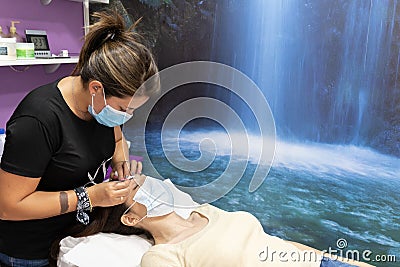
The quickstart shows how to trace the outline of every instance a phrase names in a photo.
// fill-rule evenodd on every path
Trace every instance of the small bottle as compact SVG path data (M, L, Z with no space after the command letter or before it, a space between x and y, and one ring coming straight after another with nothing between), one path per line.
M3 153L5 142L5 136L6 138L5 130L4 128L0 128L0 161L1 163L1 158Z
M11 21L11 25L10 27L9 34L6 36L9 38L15 38L16 40L16 42L24 42L23 38L17 33L17 30L15 26L16 23L21 23L18 21Z
M7 35L2 31L2 27L0 25L0 38L5 38Z

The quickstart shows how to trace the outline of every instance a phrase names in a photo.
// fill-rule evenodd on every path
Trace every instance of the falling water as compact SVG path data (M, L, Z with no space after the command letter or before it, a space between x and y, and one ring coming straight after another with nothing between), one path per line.
M383 0L350 1L312 0L295 1L287 0L255 0L245 2L235 1L235 9L227 1L226 12L220 10L214 37L217 41L213 40L214 60L230 64L250 76L258 85L266 96L272 109L276 123L279 137L290 140L303 140L330 143L363 145L371 143L377 131L383 131L381 123L385 101L391 97L389 88L389 67L390 57L397 57L398 48L392 47L395 21L399 20L397 1ZM241 110L242 116L247 119L251 111Z

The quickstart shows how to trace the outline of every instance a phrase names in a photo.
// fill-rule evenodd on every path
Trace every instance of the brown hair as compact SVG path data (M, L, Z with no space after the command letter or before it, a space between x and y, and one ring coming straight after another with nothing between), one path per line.
M89 27L89 33L86 35L84 44L81 50L78 63L73 71L73 75L80 75L84 84L86 84L91 80L99 80L103 85L106 96L125 97L134 95L143 83L158 72L156 64L152 54L148 48L139 41L143 39L134 29L140 20L136 21L130 28L126 29L125 23L123 17L115 11L111 10L96 12L92 15L98 21ZM138 92L143 95L150 96L159 90L158 81Z
M52 244L50 251L49 261L51 266L56 266L57 259L59 252L60 247L59 244L62 239L67 236L78 237L83 237L96 234L100 232L107 233L114 233L124 235L143 235L152 242L153 238L150 233L145 230L131 226L127 226L122 223L120 219L122 215L128 207L124 203L115 206L105 207L96 207L90 215L91 220L90 224L86 226L81 224L76 224L65 232L55 240Z

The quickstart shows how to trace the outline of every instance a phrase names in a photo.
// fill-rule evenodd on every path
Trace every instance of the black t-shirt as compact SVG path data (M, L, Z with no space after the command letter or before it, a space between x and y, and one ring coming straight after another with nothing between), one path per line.
M6 126L6 141L1 162L1 169L8 172L22 176L35 178L42 177L36 191L64 191L73 189L89 182L88 172L93 176L96 170L102 162L112 156L115 148L114 128L101 125L94 120L85 121L76 116L69 108L57 86L59 80L53 83L38 88L29 93L18 106ZM0 252L13 257L28 259L40 259L47 258L52 241L66 228L76 222L76 213L74 212L44 219L21 221L12 221L0 220ZM103 178L103 172L100 170L94 181L101 182Z

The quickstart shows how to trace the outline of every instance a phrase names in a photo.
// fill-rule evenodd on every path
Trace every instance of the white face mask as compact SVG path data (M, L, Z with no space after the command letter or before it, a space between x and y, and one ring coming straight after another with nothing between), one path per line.
M161 180L150 177L146 177L146 178L142 186L141 185L133 198L134 201L139 203L145 206L147 210L147 217L156 217L165 215L173 212L174 198L171 191L169 189Z
M131 209L136 202L137 202L145 206L147 210L147 214L139 220L139 222L147 217L156 217L166 215L175 211L180 216L185 219L189 217L191 212L199 205L191 199L192 198L187 194L177 189L169 179L163 181L152 177L147 176L142 186L141 185L133 198L134 202L124 213L125 214Z

